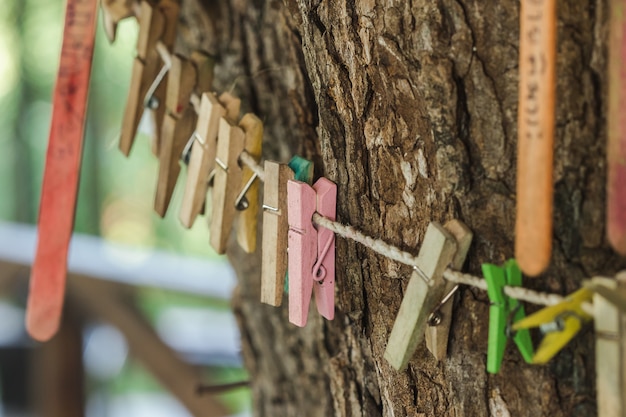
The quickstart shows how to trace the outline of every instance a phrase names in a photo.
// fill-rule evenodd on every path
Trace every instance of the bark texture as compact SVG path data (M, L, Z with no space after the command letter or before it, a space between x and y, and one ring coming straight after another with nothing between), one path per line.
M482 262L501 263L513 255L519 16L518 0L313 1L297 0L184 0L180 52L201 48L216 56L216 91L232 90L243 99L244 110L256 113L265 123L264 158L285 161L296 151L315 161L317 174L326 176L338 184L338 219L406 250L417 253L429 220L462 219L476 234L465 269L479 275ZM288 324L286 304L279 310L259 303L260 253L245 255L232 244L229 254L239 273L240 283L234 304L242 332L244 361L251 374L255 410L258 416L595 416L593 331L589 326L547 366L527 366L511 343L498 376L485 373L489 303L485 292L464 287L457 296L447 361L437 364L422 344L405 372L394 372L382 357L411 269L377 255L354 242L337 239L337 304L335 321L325 322L312 310L307 328L300 329ZM525 281L531 288L566 294L578 288L585 277L613 273L626 264L607 247L604 228L606 51L608 7L604 0L559 0L554 245L551 267L542 277Z

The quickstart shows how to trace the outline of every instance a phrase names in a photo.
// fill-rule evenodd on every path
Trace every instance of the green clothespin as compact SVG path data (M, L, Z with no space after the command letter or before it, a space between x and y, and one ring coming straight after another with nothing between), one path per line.
M299 156L295 156L289 161L288 165L294 172L294 180L304 182L310 185L313 183L314 167L313 162ZM289 287L288 272L285 276L284 287L284 292L287 294L289 291Z
M525 317L524 309L520 302L504 294L504 286L522 286L522 274L516 261L512 259L505 263L503 267L490 264L483 264L482 269L488 288L487 292L491 302L490 311L488 344L487 371L491 373L497 373L500 369L507 340L507 326ZM521 330L516 332L513 339L527 364L532 362L534 352L529 330Z

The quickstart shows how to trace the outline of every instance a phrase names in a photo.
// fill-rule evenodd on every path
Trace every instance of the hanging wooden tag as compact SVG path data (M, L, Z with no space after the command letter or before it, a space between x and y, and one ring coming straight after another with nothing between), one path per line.
M26 328L33 338L42 341L50 339L58 330L63 303L67 270L67 260L68 248L73 226L80 167L88 90L94 45L97 10L97 0L68 0L66 10L60 65L53 97L53 112L44 173L39 218L37 248L32 268L26 318Z
M529 276L535 276L543 272L548 265L551 257L552 237L553 167L553 150L555 117L556 29L556 0L522 0L520 15L519 90L518 125L517 197L516 201L515 256L523 272Z

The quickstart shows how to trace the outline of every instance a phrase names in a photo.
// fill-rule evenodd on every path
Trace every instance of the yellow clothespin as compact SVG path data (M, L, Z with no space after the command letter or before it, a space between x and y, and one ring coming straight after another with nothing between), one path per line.
M587 289L583 288L568 296L563 302L553 306L547 307L513 324L513 330L527 329L535 327L539 327L546 334L535 353L533 360L533 364L545 364L563 348L581 329L583 324L591 320L591 316L583 310L582 304L592 300L592 292Z
M203 212L211 176L214 175L215 162L219 124L221 117L227 118L233 125L237 121L240 110L241 100L226 92L217 97L212 93L204 93L201 98L197 124L190 145L187 174L179 218L184 227L190 228L199 214Z
M105 33L110 43L115 42L117 24L122 19L130 17L134 15L133 0L101 0L101 6Z
M171 0L161 0L156 6L145 0L141 2L139 22L140 27L137 44L137 55L134 61L127 103L124 113L119 148L128 157L146 104L153 108L156 120L155 139L153 143L153 152L158 155L159 132L165 113L165 105L157 105L165 99L166 72L160 70L160 62L165 53L172 50L175 41L179 7L177 3ZM157 47L166 50L159 53Z
M200 52L194 52L189 60L178 55L172 56L165 106L167 112L163 122L159 155L159 171L155 202L155 209L159 215L163 217L167 210L180 170L179 160L196 124L197 118L194 108L190 103L191 96L194 91L199 94L209 89L213 78L213 62L209 56Z
M256 251L257 235L257 222L259 206L258 196L259 182L256 174L252 169L247 166L243 166L242 179L242 190L237 200L237 209L240 210L237 233L237 240L241 248L248 253L252 253ZM243 130L245 134L245 151L259 163L262 152L263 123L256 115L249 113L242 117L239 125Z

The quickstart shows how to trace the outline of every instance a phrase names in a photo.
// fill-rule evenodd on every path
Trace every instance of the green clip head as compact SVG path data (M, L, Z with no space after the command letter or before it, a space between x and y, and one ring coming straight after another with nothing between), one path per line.
M307 183L307 184L311 185L313 181L314 169L313 162L301 157L296 155L289 161L288 165L294 172L294 179L298 181ZM289 293L289 285L288 272L285 276L284 287L284 293L287 294Z
M304 182L311 185L313 180L314 168L313 162L303 158L299 156L294 156L287 165L294 171L294 179L298 181Z
M487 292L491 302L490 311L488 344L487 369L488 373L497 373L501 367L507 340L507 325L526 316L523 307L519 301L504 294L504 286L520 286L522 282L522 274L515 260L508 260L503 267L490 264L482 264L482 270L488 287ZM533 351L532 341L528 330L517 331L513 338L526 362L532 363Z

